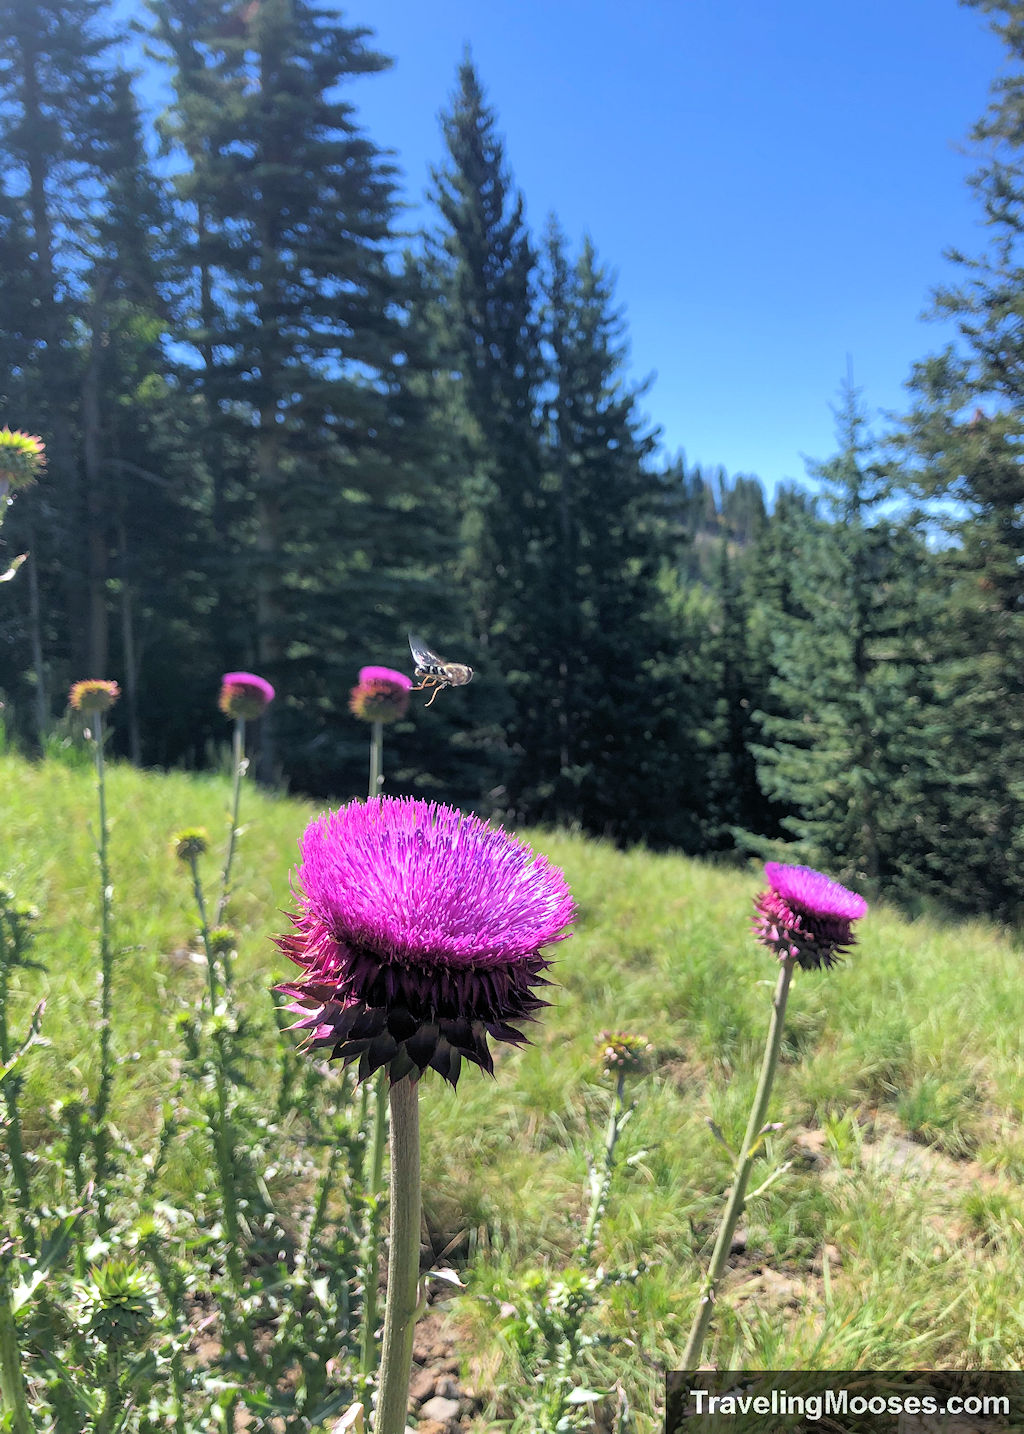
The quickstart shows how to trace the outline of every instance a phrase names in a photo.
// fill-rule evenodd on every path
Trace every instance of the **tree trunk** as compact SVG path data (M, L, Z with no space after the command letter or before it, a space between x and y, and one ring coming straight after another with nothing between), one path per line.
M106 678L109 659L109 621L107 594L109 556L106 528L101 441L100 382L103 350L107 337L102 308L102 295L98 294L94 305L91 342L82 387L83 456L84 460L87 570L86 578L87 672L91 677ZM105 280L100 279L100 288L105 287Z
M122 522L119 529L120 581L120 611L124 689L128 728L129 753L131 762L137 766L141 765L141 737L138 715L137 684L138 672L134 620L133 592L129 578L129 569L126 532Z
M277 487L279 480L278 436L274 424L275 412L272 405L261 411L256 463L258 484L257 512L256 637L257 664L260 674L276 670L283 654L281 639L281 615L277 592L281 518ZM264 712L259 725L258 776L265 784L275 780L277 775L277 758L274 707L272 703Z
M62 572L71 662L74 670L83 673L87 657L81 615L86 606L78 581L79 564L67 556L75 550L69 540L75 532L79 493L71 430L64 407L67 386L65 326L57 291L55 271L53 227L47 197L49 160L41 139L47 132L42 113L36 54L26 46L22 50L23 70L23 99L25 134L31 138L31 147L27 155L28 197L37 258L36 265L41 303L40 331L46 343L41 358L43 390L49 400L49 431L47 435L48 481L59 494L58 505L62 531L55 543L64 556Z

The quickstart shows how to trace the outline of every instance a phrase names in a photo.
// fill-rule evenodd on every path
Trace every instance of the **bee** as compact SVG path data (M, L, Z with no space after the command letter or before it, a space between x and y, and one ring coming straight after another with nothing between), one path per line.
M409 634L409 643L415 666L415 676L420 680L418 686L413 687L411 691L419 691L431 687L435 689L426 706L430 706L438 694L447 687L465 686L472 681L474 673L472 668L467 665L447 662L430 649L417 635Z

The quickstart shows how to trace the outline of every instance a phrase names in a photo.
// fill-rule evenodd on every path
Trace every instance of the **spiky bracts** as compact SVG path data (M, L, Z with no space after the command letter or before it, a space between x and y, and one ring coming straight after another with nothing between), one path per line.
M311 822L300 843L302 861L293 882L300 909L292 919L296 930L278 939L279 946L304 972L303 979L276 987L290 998L310 1048L358 1065L360 1079L385 1066L393 1082L434 1069L455 1086L463 1058L492 1071L488 1038L520 1045L527 1039L518 1027L546 1003L536 993L549 962L541 948L566 936L575 911L563 873L509 834L447 806L407 799L378 798L366 803L354 803Z
M864 916L868 908L864 899L828 876L806 866L793 866L767 862L765 871L769 886L755 898L756 916L753 929L758 940L782 960L793 958L805 969L829 967L856 942L851 923Z

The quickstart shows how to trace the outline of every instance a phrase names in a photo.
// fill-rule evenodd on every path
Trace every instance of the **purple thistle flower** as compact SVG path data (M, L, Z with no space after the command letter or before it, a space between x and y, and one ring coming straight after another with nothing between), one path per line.
M868 909L865 899L812 868L768 862L764 867L769 887L754 899L758 915L753 928L757 939L783 960L793 958L805 969L829 967L855 942L851 922L864 916Z
M359 669L358 678L360 683L379 680L389 682L407 691L411 689L412 681L405 673L382 666L369 665Z
M390 723L402 719L408 710L412 680L405 674L382 666L367 666L360 669L358 684L351 692L348 709L359 719L370 722Z
M258 718L275 697L275 688L265 679L249 672L230 672L223 675L218 704L224 714L233 718L244 718L252 720Z
M301 910L292 919L296 932L277 938L277 944L304 972L302 979L275 988L295 1000L296 1028L308 1031L306 1046L347 1062L359 1060L359 1080L387 1066L392 1083L434 1069L455 1086L463 1057L493 1072L487 1037L522 1045L527 1038L511 1023L529 1020L546 1002L534 994L549 963L540 949L567 936L575 909L563 873L509 834L449 807L410 799L377 798L322 815L310 824L299 843L302 860L293 884Z

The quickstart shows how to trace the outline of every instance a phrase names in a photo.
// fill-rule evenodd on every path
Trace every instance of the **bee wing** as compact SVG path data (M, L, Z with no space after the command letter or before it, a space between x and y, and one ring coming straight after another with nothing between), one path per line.
M446 665L444 660L440 657L418 636L414 634L409 634L409 645L415 663L418 668L427 668L433 666L441 667Z

